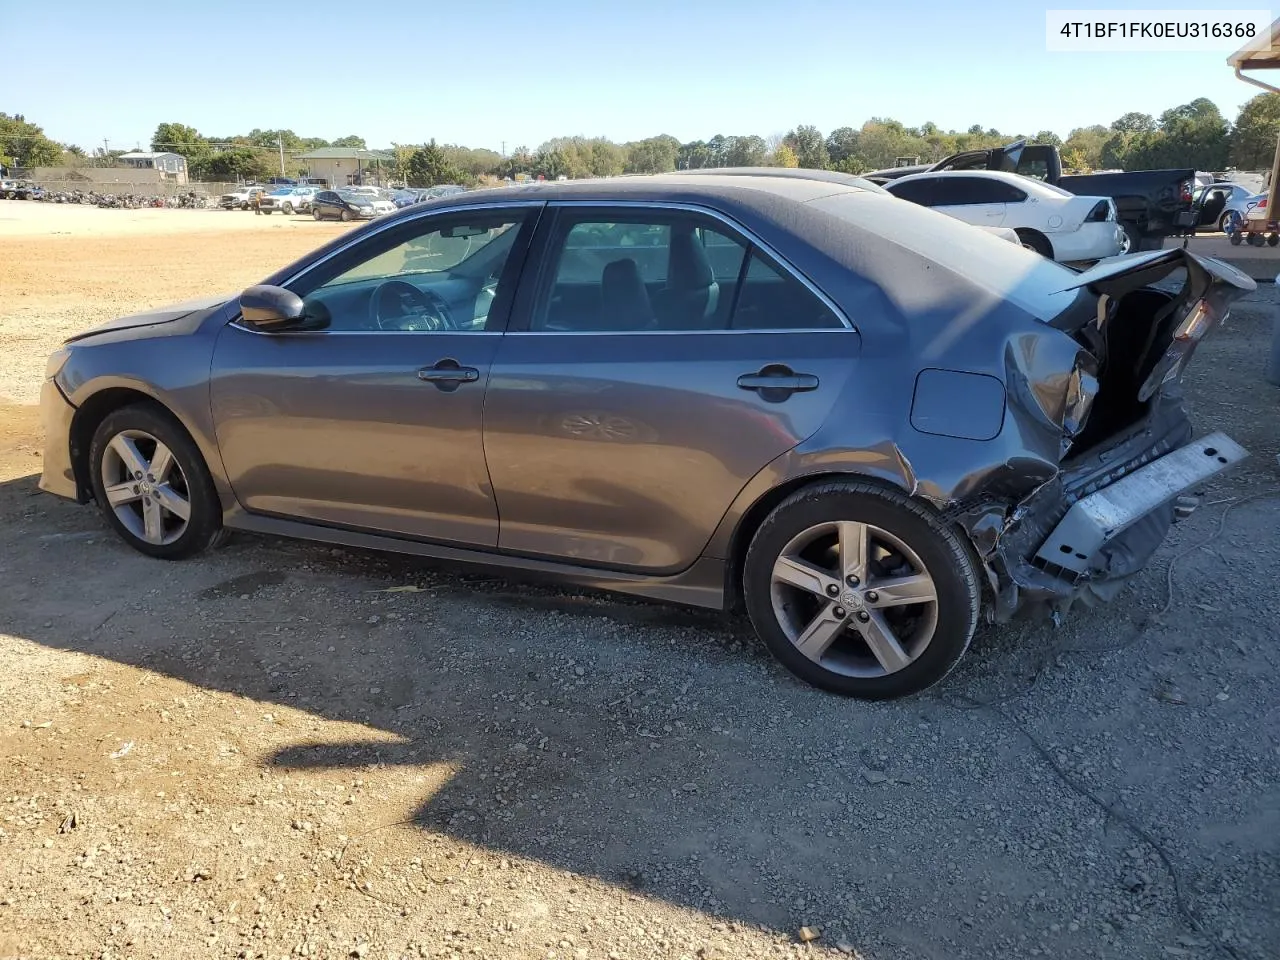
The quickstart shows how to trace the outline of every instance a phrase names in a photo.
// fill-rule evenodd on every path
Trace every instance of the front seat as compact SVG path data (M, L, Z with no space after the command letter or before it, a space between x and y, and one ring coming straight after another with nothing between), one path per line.
M609 262L603 269L601 281L601 304L602 310L598 329L623 331L651 329L654 325L654 314L648 293L636 261L630 257Z
M687 330L710 329L719 304L719 288L704 247L691 225L672 227L669 253L667 282L664 288L655 298L657 310L662 319L662 328Z

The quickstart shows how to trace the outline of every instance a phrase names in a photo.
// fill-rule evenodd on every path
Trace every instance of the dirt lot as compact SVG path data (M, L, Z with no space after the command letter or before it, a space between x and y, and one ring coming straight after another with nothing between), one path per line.
M45 356L63 335L128 310L245 285L343 228L235 213L71 210L0 201L0 890L0 957L319 957L680 958L854 955L866 960L1059 957L1272 959L1280 954L1280 499L1247 499L1279 490L1280 392L1260 376L1276 289L1256 293L1200 353L1189 385L1201 429L1227 429L1255 456L1214 488L1131 591L1113 605L1052 625L1026 624L985 632L946 687L913 701L867 706L805 689L773 664L740 623L703 613L534 586L397 559L243 536L209 557L174 565L148 560L116 541L95 513L36 493L40 433L33 403Z

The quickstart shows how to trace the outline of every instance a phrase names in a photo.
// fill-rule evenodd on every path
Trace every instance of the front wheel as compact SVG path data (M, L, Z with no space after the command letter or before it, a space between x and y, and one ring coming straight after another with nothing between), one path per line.
M289 203L285 203L282 208L282 213L285 215L292 215L294 211L293 205Z
M868 700L888 699L916 693L943 679L966 651L978 622L981 595L976 567L960 537L920 505L903 496L861 481L836 481L800 490L774 509L753 537L745 562L743 585L746 607L758 635L783 666L808 683L836 693Z
M341 213L340 217L343 222L348 222L352 219L352 215L350 211L343 209Z
M108 415L95 431L89 450L89 469L94 495L108 522L128 544L146 555L166 559L182 559L202 551L222 538L221 511L211 476L195 443L170 415L145 404L121 408Z
M312 215L314 220L318 221L322 219L322 215L321 210L317 207L313 206L312 211Z

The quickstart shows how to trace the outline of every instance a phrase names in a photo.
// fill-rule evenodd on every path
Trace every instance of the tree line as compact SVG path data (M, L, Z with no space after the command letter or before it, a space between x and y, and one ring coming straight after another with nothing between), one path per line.
M521 145L504 157L495 150L452 144L394 144L385 151L392 176L416 186L450 183L472 184L489 178L531 176L575 178L728 166L775 166L829 169L856 174L893 165L906 157L929 163L958 152L993 147L1021 138L1060 147L1064 168L1074 173L1113 168L1129 169L1184 167L1209 170L1270 168L1280 128L1280 94L1262 93L1245 103L1232 123L1210 99L1200 98L1155 115L1129 111L1109 124L1075 128L1063 139L1047 128L1032 134L1003 132L976 124L964 131L943 130L931 122L912 127L890 118L873 117L859 127L843 126L826 133L809 124L773 136L717 134L709 139L685 142L666 134L620 144L603 137L554 137L534 149ZM191 179L216 181L267 177L280 172L280 149L284 149L286 173L303 173L306 165L295 156L326 146L368 148L364 139L354 134L330 140L300 136L291 130L252 130L247 134L222 137L206 136L185 123L160 123L149 147L184 155ZM91 155L77 145L56 143L21 115L0 114L0 165L24 167L110 163L123 151L98 148Z

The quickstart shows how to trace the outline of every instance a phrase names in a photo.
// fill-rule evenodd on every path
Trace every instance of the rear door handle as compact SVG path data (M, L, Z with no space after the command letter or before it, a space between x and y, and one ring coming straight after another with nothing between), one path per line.
M477 368L460 366L457 361L451 358L446 358L437 362L434 366L422 368L417 371L417 376L419 380L433 383L439 389L445 391L455 390L460 384L478 381L480 373Z
M769 364L756 373L740 375L737 379L737 386L742 389L758 392L763 400L770 402L782 402L794 393L810 391L818 388L820 382L818 377L810 374L794 372L784 364Z

